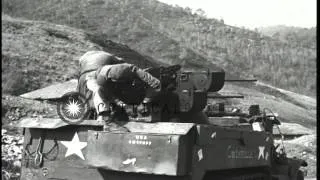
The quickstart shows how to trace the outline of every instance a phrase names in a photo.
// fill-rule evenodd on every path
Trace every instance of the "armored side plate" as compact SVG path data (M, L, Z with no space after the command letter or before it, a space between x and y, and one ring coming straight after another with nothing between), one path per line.
M192 154L192 145L194 142L194 137L195 129L193 124L189 124L189 126L175 128L177 133L172 132L168 133L168 129L163 128L155 129L143 128L139 130L144 132L118 133L114 132L92 131L88 131L87 164L93 167L108 170L127 172L133 172L150 174L167 175L175 176L186 175L191 171L191 162L186 162L186 160L191 160ZM158 123L159 127L166 124ZM169 122L166 126L170 126Z

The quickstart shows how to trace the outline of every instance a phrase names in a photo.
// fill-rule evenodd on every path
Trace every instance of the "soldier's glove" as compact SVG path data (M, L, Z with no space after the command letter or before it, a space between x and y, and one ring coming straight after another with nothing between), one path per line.
M116 99L115 102L116 105L120 107L125 108L126 106L126 105L123 101Z
M123 108L127 107L126 106L126 104L124 102L120 101L116 104L119 106Z

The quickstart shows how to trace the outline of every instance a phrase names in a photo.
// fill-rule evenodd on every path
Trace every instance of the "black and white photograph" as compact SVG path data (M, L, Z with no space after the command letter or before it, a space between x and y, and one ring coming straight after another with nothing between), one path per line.
M188 180L315 180L317 175L317 55L316 50L317 0L2 0L2 111L1 144L2 162L2 180Z

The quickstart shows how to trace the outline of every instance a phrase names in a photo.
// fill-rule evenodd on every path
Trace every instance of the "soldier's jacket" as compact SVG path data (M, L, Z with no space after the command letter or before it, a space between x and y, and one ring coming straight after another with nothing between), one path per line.
M155 78L148 73L135 66L131 64L124 63L124 61L113 55L109 53L102 51L89 51L82 56L79 60L80 68L81 75L80 75L77 88L80 93L84 95L88 98L92 96L92 92L88 90L87 85L86 87L87 80L96 78L96 71L100 68L104 67L104 71L112 67L108 73L108 77L106 77L106 73L100 73L99 80L105 80L109 78L114 82L111 87L107 87L105 82L101 82L100 84L102 88L101 95L106 100L112 97L116 96L124 102L131 103L136 103L141 102L145 95L145 90L142 84L147 84L150 86L158 86L160 82ZM94 106L91 97L89 101L90 106L93 109ZM115 65L122 63L124 65ZM135 86L131 83L136 83ZM105 66L107 65L113 65L111 66Z
M158 88L156 87L160 85L160 81L147 72L146 72L139 68L134 65L126 63L121 63L123 64L107 65L104 66L98 70L97 71L97 78L98 84L102 86L105 85L107 80L114 82L126 82L130 83L135 79L139 79L143 81L153 88Z
M144 89L147 85L155 89L160 87L160 81L147 72L139 68L134 65L126 63L121 63L123 64L106 65L98 69L96 73L97 82L101 88L100 89L99 93L104 99L108 100L112 100L115 96L127 104L127 103L132 104L138 103L144 98L146 89Z

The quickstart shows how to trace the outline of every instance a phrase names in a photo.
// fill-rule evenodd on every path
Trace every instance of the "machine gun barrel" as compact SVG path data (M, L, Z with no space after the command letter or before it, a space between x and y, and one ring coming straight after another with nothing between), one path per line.
M240 95L227 95L229 96L223 95L219 96L215 95L209 95L206 97L214 99L222 98L220 99L234 98L244 98L244 96Z
M225 95L218 93L208 93L207 96L207 98L215 99L219 99L220 97L220 99L235 98L244 98L244 96L242 95L233 94L231 95Z

